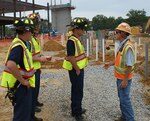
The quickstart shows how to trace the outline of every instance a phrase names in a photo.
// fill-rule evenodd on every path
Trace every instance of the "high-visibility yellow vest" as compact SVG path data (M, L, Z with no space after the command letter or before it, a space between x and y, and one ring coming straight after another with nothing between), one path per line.
M73 36L72 36L68 39L71 40L74 42L75 46L75 57L77 64L80 70L81 69L82 69L87 66L88 62L88 60L85 54L83 45L81 43L79 39ZM63 68L67 70L72 70L73 68L72 64L68 61L67 56L66 56L63 62Z
M39 44L33 36L31 42L30 40L31 44L31 50L33 59L35 57L40 57L41 56L40 51L40 45ZM41 67L41 62L37 61L33 61L34 69L37 70L35 69L40 69Z
M133 75L134 69L134 50L131 42L127 41L129 42L126 42L126 43L122 49L122 51L118 51L115 62L114 71L114 76L119 79L124 79L125 75L126 71L125 73L127 65L126 64L126 55L128 50L131 49L132 51L132 72L130 74L128 79L131 79Z
M10 53L13 48L17 46L21 45L23 49L23 61L25 68L25 69L20 68L20 67L18 64L17 66L23 78L28 79L31 87L35 87L35 77L34 75L35 71L33 65L32 55L29 51L24 43L25 42L22 42L19 38L15 38L12 42L12 43L9 48L8 51L5 62L5 68L2 74L2 77L1 86L6 87L10 86L8 87L13 88L17 80L11 73L7 67L7 61Z

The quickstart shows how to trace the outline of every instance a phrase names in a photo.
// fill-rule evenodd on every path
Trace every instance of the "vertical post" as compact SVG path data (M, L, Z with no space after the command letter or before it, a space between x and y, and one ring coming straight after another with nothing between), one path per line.
M34 0L32 0L33 8L33 13L35 13L35 4Z
M133 43L135 44L135 64L137 61L137 42Z
M85 39L87 40L87 57L89 57L89 38Z
M115 40L115 59L116 57L118 47L119 46L117 42Z
M56 0L54 0L54 5L56 5Z
M91 54L93 54L92 48L93 50L92 45L92 38L90 33L89 39L90 47L89 46L90 50L89 48Z
M14 10L14 20L16 20L16 0L13 0Z
M148 49L149 43L147 42L145 42L145 73L146 79L147 81L149 76L149 72L148 59Z
M47 3L47 12L48 24L48 30L50 29L50 22L49 15L50 17L49 13L50 15L49 10L49 3ZM48 37L49 35L50 37L50 31L48 31Z
M0 24L0 39L2 39L2 26Z
M61 36L61 42L64 47L64 45L65 41L64 43L65 39L64 32Z
M43 55L43 49L44 45L43 38L43 34L42 32L40 42L41 48L41 52Z
M140 47L141 43L141 38L139 36L139 43L138 43Z
M19 13L19 17L21 18L21 10Z
M105 59L105 39L103 37L102 42L102 50L103 60L102 60L104 63Z
M96 61L98 61L98 39L96 39Z
M2 12L2 16L5 16L5 11L3 7Z
M52 0L51 1L51 7L53 4Z
M70 6L72 2L72 1L73 0L70 0Z
M5 30L5 25L3 25L3 36L5 39L5 33L6 35Z

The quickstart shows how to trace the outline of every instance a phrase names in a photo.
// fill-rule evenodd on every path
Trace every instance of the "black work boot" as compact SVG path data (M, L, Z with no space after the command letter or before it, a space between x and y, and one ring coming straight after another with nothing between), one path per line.
M40 108L36 106L35 108L35 112L38 112L36 113L41 112L41 109Z
M43 119L41 118L34 117L33 121L43 121Z
M85 114L86 113L86 109L83 108L81 114Z
M45 104L38 102L40 101L37 101L36 106L41 107Z
M77 120L75 121L84 121L84 117L81 115L77 115L73 117Z
M119 119L113 120L116 121L124 121L126 120L122 117L117 118Z

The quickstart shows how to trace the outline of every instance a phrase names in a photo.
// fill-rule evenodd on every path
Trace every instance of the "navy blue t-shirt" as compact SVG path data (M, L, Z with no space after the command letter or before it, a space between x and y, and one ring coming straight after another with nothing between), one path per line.
M68 40L67 43L67 56L75 56L75 45L73 41L72 40Z
M23 61L23 49L21 45L19 45L17 46L12 49L8 58L8 60L12 60L13 61L21 67L19 68L25 69L25 67ZM23 41L25 44L26 46L26 42Z

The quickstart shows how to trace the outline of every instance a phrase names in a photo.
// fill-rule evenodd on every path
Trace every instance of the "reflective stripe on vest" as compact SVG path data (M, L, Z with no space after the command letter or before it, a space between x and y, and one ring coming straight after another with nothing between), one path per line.
M132 65L132 71L129 76L129 79L131 79L133 75L134 69L134 51L131 43L129 42L127 42L123 48L123 50L121 52L119 51L116 57L114 69L115 70L114 73L115 77L119 79L123 79L125 77L126 71L126 56L128 49L131 49L132 51L132 63L133 67Z
M25 70L20 68L20 67L18 64L17 66L19 70L19 71L23 78L28 79L29 79L29 82L31 87L35 87L35 79L33 65L32 56L31 54L24 43L18 38L15 38L10 46L6 57L5 64L5 68L2 74L2 77L1 86L6 87L8 86L9 85L10 88L13 88L17 80L10 72L8 68L7 67L7 60L10 53L13 48L19 45L22 46L24 55L23 56L23 61L25 68ZM6 84L8 83L8 85Z
M22 68L18 68L20 72L20 73L24 79L25 77L26 79L32 77L34 75L35 71L33 68L30 70L29 71L21 69ZM11 73L7 66L6 65L4 71L10 73Z
M71 40L74 42L75 46L75 56L74 56L76 60L77 64L80 69L83 69L86 65L87 67L88 61L85 54L84 49L81 43L76 37L72 36L68 39ZM73 69L72 64L68 61L68 57L66 56L63 63L63 68L64 68L68 70L72 70Z
M29 42L31 42L31 46L32 56L33 58L40 57L41 57L40 50L40 46L36 39L37 38L32 37L32 40ZM41 67L41 62L37 61L33 61L34 69L40 69Z
M76 61L77 62L87 57L86 56L84 53L80 55L75 57ZM64 58L68 61L68 57Z
M41 55L39 51L38 53L36 53L32 54L32 57L41 57Z

